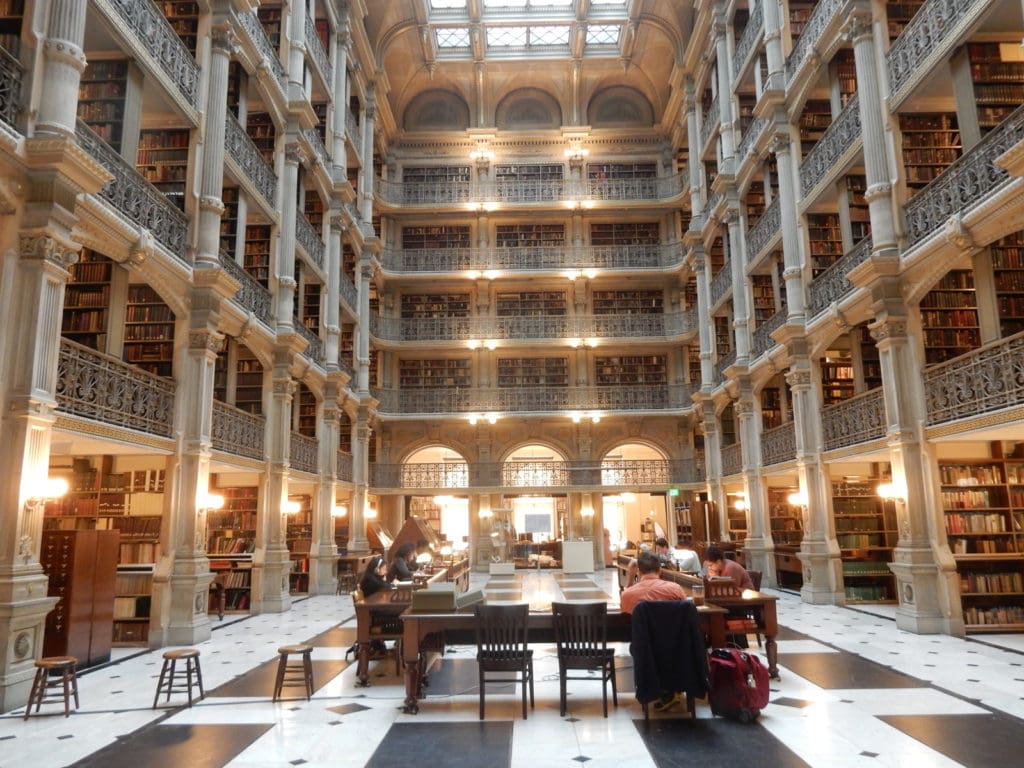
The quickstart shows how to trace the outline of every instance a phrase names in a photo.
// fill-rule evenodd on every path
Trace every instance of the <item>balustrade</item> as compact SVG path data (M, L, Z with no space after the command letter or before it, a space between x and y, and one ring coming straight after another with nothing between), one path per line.
M700 135L700 145L702 148L707 146L720 122L720 108L717 94L704 112L703 111Z
M235 302L252 313L257 318L269 327L273 327L272 316L273 299L270 292L250 274L222 251L219 255L219 260L222 268L241 285L234 298Z
M710 307L713 309L721 300L732 287L731 263L727 260L719 271L714 277L711 282L709 292L709 297Z
M317 33L313 19L307 14L305 18L305 36L306 48L315 66L319 71L328 89L331 90L333 81L333 71L331 67L329 58Z
M260 63L269 67L283 94L287 92L287 76L278 54L257 16L256 11L248 12L237 13L237 17L240 21L242 27L258 50Z
M761 437L761 463L766 466L794 460L796 455L795 423L791 421L774 428L763 431Z
M302 132L303 137L312 149L314 155L325 168L330 166L328 151L317 128L308 128Z
M357 310L358 306L358 296L356 287L343 273L339 279L339 293L342 300L347 303L352 310Z
M303 435L292 431L290 435L289 458L289 465L296 470L314 474L318 473L318 443L316 438Z
M336 454L336 475L338 480L351 482L353 478L353 459L351 454L340 450Z
M820 42L827 28L834 20L838 21L838 12L849 0L820 0L815 5L810 17L805 24L787 59L786 64L787 83L793 82L803 65L812 60L812 54L816 53Z
M743 132L742 138L737 150L737 162L741 164L746 155L751 152L754 145L768 127L770 123L767 119L758 117L753 119Z
M0 48L0 118L11 127L15 127L20 105L20 87L23 77L23 69L20 63L5 51Z
M358 146L360 135L359 127L356 118L351 111L346 109L345 114L345 122L346 130L351 142L354 146Z
M928 425L940 424L1002 409L1024 405L1024 332L1000 340L944 363L928 368L924 373L924 383Z
M763 7L761 3L757 3L754 7L738 42L737 42L732 64L732 74L734 81L756 45L760 42L763 23Z
M226 118L225 147L229 155L265 202L269 211L276 209L277 177L272 166L268 164L250 137L234 116L229 113Z
M838 175L844 170L844 164L840 162L842 157L858 148L862 142L861 125L858 96L854 95L831 124L800 165L799 171L802 195L806 197L812 194L813 190L830 177Z
M823 446L826 451L842 448L884 437L886 430L886 422L884 396L882 388L877 388L822 409L822 428Z
M324 363L324 347L323 342L316 332L308 328L299 320L295 318L293 325L294 331L307 342L307 347L303 350L302 355L311 361L323 367Z
M571 245L515 247L406 249L388 248L381 253L381 262L384 269L395 273L455 272L473 270L532 271L598 268L609 269L672 269L683 262L684 245L676 243L611 246Z
M780 200L777 196L766 209L756 223L746 232L746 239L748 259L750 264L756 264L767 249L781 238L781 217Z
M741 443L738 442L725 446L721 450L722 477L738 474L742 471L742 447Z
M117 359L65 339L61 339L58 361L56 399L61 412L91 419L110 425L118 426L164 437L172 436L174 408L175 386L172 380L156 376Z
M212 446L215 450L263 461L264 454L265 417L247 412L215 400L213 406L211 429Z
M756 327L751 336L751 359L756 358L773 347L775 342L771 335L775 330L784 325L787 319L788 311L784 308L761 323Z
M724 381L726 378L725 371L731 366L735 364L737 356L735 350L731 350L719 357L719 358L715 365L715 371L717 379Z
M296 218L295 235L297 244L303 249L311 265L318 269L322 273L324 269L325 247L320 234L309 221L302 211L296 211Z
M854 287L848 278L848 273L856 266L862 263L871 255L873 242L869 235L855 245L851 251L843 256L812 280L808 287L810 316L813 317L826 309L833 303L838 303L852 293Z

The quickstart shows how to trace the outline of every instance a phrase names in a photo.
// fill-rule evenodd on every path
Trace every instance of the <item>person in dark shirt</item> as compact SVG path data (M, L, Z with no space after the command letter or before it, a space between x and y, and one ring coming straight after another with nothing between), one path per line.
M365 598L382 591L393 589L392 581L387 576L387 564L384 558L380 556L374 556L369 562L360 582L359 586Z
M416 553L416 548L414 543L410 542L405 542L398 547L395 553L387 572L389 581L411 581L416 567L415 559Z

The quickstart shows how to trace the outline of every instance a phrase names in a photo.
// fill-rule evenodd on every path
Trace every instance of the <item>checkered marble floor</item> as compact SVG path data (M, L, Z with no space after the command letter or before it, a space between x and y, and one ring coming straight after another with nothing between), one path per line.
M771 701L756 724L748 726L713 717L705 702L698 702L696 722L677 712L654 715L646 725L632 693L631 660L626 646L618 645L619 706L602 718L600 682L571 682L568 717L559 717L557 664L553 646L536 646L536 708L524 722L517 691L488 689L486 722L479 721L473 648L453 646L433 669L419 715L402 714L403 686L390 659L372 663L370 688L355 686L355 665L344 656L355 635L353 606L347 596L324 596L297 601L289 613L226 620L199 646L208 696L189 710L178 696L167 706L151 709L163 650L134 652L114 663L80 675L81 708L69 718L56 714L22 720L20 710L0 716L0 767L9 768L64 766L246 766L379 766L413 762L444 766L677 766L758 765L842 768L847 766L986 767L1018 764L1024 748L1024 636L985 636L969 639L914 635L897 630L888 606L847 608L803 604L795 594L779 593L779 680L772 681ZM550 572L523 572L485 584L486 575L474 575L474 586L485 586L491 599L521 599L542 604L553 596L591 598L597 592L618 600L612 569L589 578ZM313 699L270 700L278 645L311 641L317 688Z

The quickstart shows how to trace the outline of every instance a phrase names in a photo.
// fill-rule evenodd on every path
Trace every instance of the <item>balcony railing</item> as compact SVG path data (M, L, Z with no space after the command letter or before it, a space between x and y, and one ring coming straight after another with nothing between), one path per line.
M849 0L820 0L815 6L810 17L805 24L786 62L787 83L793 81L803 64L810 59L812 53L818 50L818 45L827 27L837 15L840 8L846 4Z
M345 114L345 120L346 130L353 144L357 146L359 145L360 133L358 124L356 118L351 111L346 109Z
M802 195L806 197L828 176L840 173L843 169L840 163L843 156L853 151L862 139L859 102L855 94L831 124L800 165L799 171Z
M780 327L785 324L788 314L787 308L783 308L766 320L758 325L751 335L751 357L756 358L773 347L775 342L770 335Z
M719 100L718 95L714 98L702 115L701 129L699 139L701 148L706 147L719 123L721 118Z
M732 287L731 261L726 261L719 271L711 281L709 291L709 301L712 308L716 306L719 302Z
M5 51L0 48L0 118L11 127L15 127L20 105L20 87L23 76L23 69L20 63Z
M738 163L742 163L743 160L769 125L769 121L764 118L754 118L743 132L741 141L738 147L736 155Z
M719 358L715 365L715 372L718 380L726 380L725 371L731 366L735 364L737 358L737 354L735 350L731 350L719 357Z
M305 436L296 432L291 432L290 438L289 459L289 465L297 470L314 474L318 473L318 442L316 438Z
M924 380L928 425L940 424L1024 404L1024 332L997 341L971 352L926 370Z
M883 389L877 388L837 404L828 406L822 409L822 426L824 450L828 451L855 445L884 437L886 430L886 421Z
M912 197L905 207L909 244L913 245L942 228L952 215L961 215L973 205L984 199L1009 178L1006 171L995 165L995 159L1024 140L1024 105L1016 110L976 146L943 171L937 178Z
M899 92L918 76L926 76L925 60L932 54L942 49L944 42L958 40L965 27L970 25L975 17L986 10L987 3L976 0L929 0L917 12L890 47L886 57L889 79L889 92L892 98L898 98Z
M172 254L184 263L188 263L185 255L188 220L184 213L176 207L155 187L143 178L134 167L130 165L83 122L78 120L76 135L80 146L115 177L100 191L100 196L111 204L117 211L136 224L150 231L157 240Z
M312 330L308 328L299 320L295 318L293 326L297 334L307 341L307 346L302 353L306 358L316 363L322 367L324 366L324 344L320 337Z
M341 299L347 303L349 307L354 310L358 309L358 296L356 287L345 275L341 275L339 281L339 292Z
M611 246L583 246L567 245L518 247L407 249L385 249L381 255L382 266L388 271L410 273L437 273L474 270L481 271L492 269L504 271L555 270L594 268L613 269L666 269L676 267L683 261L684 248L681 243Z
M322 165L329 168L330 163L327 149L323 141L317 128L309 128L303 131L303 137L313 150L313 153Z
M764 251L774 242L781 237L781 213L780 200L777 196L766 209L756 223L746 232L746 239L748 260L749 264L756 264Z
M240 410L232 406L215 400L213 406L211 435L213 448L218 451L259 460L264 460L264 445L265 417Z
M225 145L227 152L264 200L269 210L274 210L276 206L277 179L273 167L268 164L250 137L235 117L229 113L226 120Z
M199 68L193 56L155 3L150 0L101 0L115 12L121 23L133 32L141 44L140 48L150 54L158 65L171 80L189 105L199 110Z
M320 235L302 212L297 210L295 233L297 243L301 246L310 260L311 264L323 272L324 268L324 254L325 250L324 243Z
M763 24L763 8L761 4L757 4L754 8L741 35L740 39L737 43L733 59L732 72L734 81L752 51L760 41Z
M113 425L164 437L172 436L175 389L174 381L153 375L115 358L62 338L59 352L56 397L60 411Z
M379 340L395 342L440 341L454 342L484 340L586 339L590 338L611 339L664 338L668 336L684 335L693 330L690 313L654 314L560 315L483 317L393 318L371 316L370 333Z
M796 449L795 426L794 422L790 421L777 427L763 431L761 437L761 458L763 465L772 465L794 460L796 456Z
M307 14L305 18L305 39L307 49L315 66L319 69L324 81L330 90L333 82L332 71L329 58L318 35L313 19Z
M257 16L256 11L251 12L245 12L236 14L243 28L247 33L259 52L261 64L266 64L270 69L273 75L283 92L286 92L287 76L278 54Z
M271 293L249 273L226 254L221 252L219 256L221 267L240 283L241 287L235 295L234 300L241 306L249 311L268 327L273 327L273 299Z
M730 445L723 447L721 451L722 471L722 477L737 474L742 471L742 447L741 443L737 442Z
M336 471L337 479L343 481L351 482L353 477L353 459L351 454L343 451L339 450L336 457Z
M554 387L464 388L453 387L413 389L372 389L372 395L381 402L378 409L382 415L401 415L418 414L427 415L543 412L558 411L675 411L692 407L692 395L699 384L659 385Z
M815 316L829 307L832 303L841 301L853 291L854 287L848 278L848 273L856 266L862 263L871 255L873 243L872 237L868 236L855 245L853 249L835 262L813 280L808 287L810 317Z

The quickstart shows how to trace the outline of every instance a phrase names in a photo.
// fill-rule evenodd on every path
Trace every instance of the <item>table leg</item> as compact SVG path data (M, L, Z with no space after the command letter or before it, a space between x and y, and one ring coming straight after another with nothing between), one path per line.
M405 685L406 695L403 708L403 713L413 715L418 713L418 697L420 693L421 667L419 656L413 660L406 660L404 673L405 677Z
M777 664L777 646L774 634L770 636L765 635L765 652L768 662L768 666L769 676L773 679L779 679L779 674Z
M369 687L369 676L368 671L370 642L359 642L357 670L356 674L357 678L357 687Z

